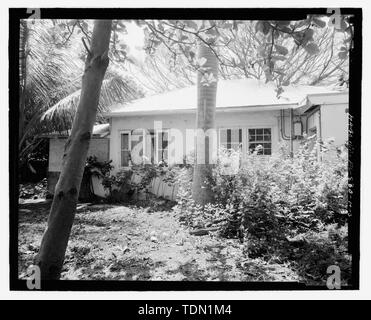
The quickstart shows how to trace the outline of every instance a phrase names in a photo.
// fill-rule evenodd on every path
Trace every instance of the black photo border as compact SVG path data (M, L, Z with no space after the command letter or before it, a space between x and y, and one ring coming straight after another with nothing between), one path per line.
M243 20L294 20L305 19L308 14L326 15L328 8L177 8L40 8L41 19L220 19ZM352 255L352 269L351 286L342 287L342 290L359 290L360 230L360 178L361 156L361 97L362 75L362 8L340 8L340 14L352 15L351 21L354 26L354 47L351 51L350 58L349 112L350 116L349 139L350 144L349 155L349 170L350 182L353 186L350 200L351 219L349 225L349 250ZM10 272L9 277L10 290L27 290L26 281L18 279L18 197L19 193L18 178L18 149L19 87L19 49L20 19L30 18L31 13L27 13L27 8L9 8L9 15L9 184L10 206L9 204L10 236L9 254ZM193 290L197 291L212 290L328 290L326 286L308 286L302 283L290 282L215 282L181 281L106 281L60 280L41 282L41 290L80 291L168 291Z

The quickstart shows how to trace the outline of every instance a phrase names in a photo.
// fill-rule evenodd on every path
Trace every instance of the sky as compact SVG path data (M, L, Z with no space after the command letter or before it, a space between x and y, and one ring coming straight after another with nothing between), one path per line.
M139 27L133 22L126 22L125 25L127 29L127 34L122 36L125 42L125 44L129 47L129 51L128 55L131 59L136 60L140 60L138 61L143 62L145 59L146 54L143 49L144 45L144 34L143 29Z

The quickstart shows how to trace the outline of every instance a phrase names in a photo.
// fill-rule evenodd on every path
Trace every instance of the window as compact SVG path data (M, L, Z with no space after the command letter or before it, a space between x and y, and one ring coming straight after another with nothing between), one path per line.
M153 164L155 161L155 134L153 129L149 129L151 130L148 130L145 142L145 152L147 159L147 161Z
M168 155L169 135L168 130L159 131L155 134L154 130L137 129L132 131L124 131L120 133L120 142L121 146L120 150L121 162L121 167L128 167L132 165L136 165L146 163L158 163L162 161L168 163Z
M158 132L157 133L157 163L163 161L167 163L168 163L168 154L169 136L168 131L160 131Z
M143 163L144 149L144 135L145 133L143 129L138 129L131 131L130 140L131 147L130 150L130 156L131 164L135 165L139 165Z
M249 142L249 150L250 152L254 152L256 148L260 145L262 148L257 150L259 155L271 155L272 151L271 136L271 129L269 128L260 128L258 129L250 129L248 130Z
M220 129L220 146L225 148L229 150L233 149L237 151L242 148L242 129L240 128L237 128L233 129Z
M124 132L126 133L121 133L121 166L124 167L128 167L130 164L130 133L128 132Z

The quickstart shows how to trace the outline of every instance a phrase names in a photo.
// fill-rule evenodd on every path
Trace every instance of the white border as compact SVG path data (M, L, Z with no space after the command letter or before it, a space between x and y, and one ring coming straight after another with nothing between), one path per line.
M370 198L371 190L370 186L371 168L368 164L371 151L371 140L365 138L371 136L371 110L369 104L371 100L370 75L366 70L371 70L369 57L371 57L370 46L371 15L370 0L354 0L350 3L344 0L333 1L329 0L325 3L318 0L295 1L291 0L287 1L248 0L230 0L226 1L216 0L208 0L166 1L162 0L130 1L109 0L103 1L85 1L83 5L77 5L75 0L63 0L45 1L34 0L14 1L1 1L1 13L0 23L1 37L4 41L1 51L0 61L1 65L1 84L2 92L0 96L1 104L0 126L3 139L1 147L2 182L0 196L1 209L0 234L1 253L0 276L0 299L147 299L217 299L221 300L234 299L371 299L371 251L369 247L371 240L371 207ZM9 267L8 263L9 251L9 199L8 188L9 178L7 169L9 164L8 155L8 89L8 47L5 41L9 37L8 22L8 7L15 7L107 7L229 7L315 7L322 7L326 6L331 8L346 7L363 7L363 68L362 99L362 148L361 209L361 238L360 291L265 291L252 291L244 292L240 291L186 292L34 292L9 292Z

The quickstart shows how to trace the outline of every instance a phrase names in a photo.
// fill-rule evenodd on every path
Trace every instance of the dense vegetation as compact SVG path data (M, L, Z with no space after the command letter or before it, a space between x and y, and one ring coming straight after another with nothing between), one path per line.
M238 239L243 245L246 259L262 259L267 262L274 262L289 265L307 278L318 281L326 279L326 268L331 265L340 265L345 283L349 279L351 258L348 252L348 220L350 216L348 209L348 151L346 147L336 148L329 142L314 145L308 141L303 143L292 158L285 145L281 146L279 152L268 159L264 159L255 152L247 156L240 167L241 157L240 152L220 149L218 161L213 171L213 180L208 182L212 185L215 196L214 202L204 207L195 204L191 193L193 165L186 165L169 167L151 165L134 167L132 171L120 172L116 175L106 177L106 182L111 188L114 183L122 191L125 186L127 192L137 190L146 191L152 178L159 176L168 183L176 183L180 185L175 211L179 216L181 221L193 230L216 230L220 237ZM143 177L140 183L130 183L133 173Z
M347 226L349 217L348 206L348 153L345 147L336 149L331 143L318 145L311 149L309 143L303 143L298 152L291 158L285 147L281 148L279 153L264 161L256 154L249 155L244 166L233 168L233 159L240 159L238 152L228 151L220 152L221 156L214 171L212 184L215 195L215 202L204 208L195 205L190 194L190 184L184 176L179 199L178 208L184 219L194 227L203 227L215 224L220 225L220 236L238 238L244 246L246 257L253 258L262 258L267 261L289 262L302 271L316 279L325 277L327 266L337 264L348 278L350 274L350 257L347 252L348 239ZM230 169L235 171L232 175Z
M278 98L289 84L326 84L347 86L349 53L352 47L353 28L348 16L340 17L340 26L335 26L333 21L325 17L309 16L301 21L160 20L156 21L143 20L134 22L144 35L142 50L149 57L144 64L131 57L125 38L129 21L117 21L45 20L32 25L26 20L21 22L19 132L19 165L35 172L32 162L37 158L46 159L47 151L40 152L42 137L54 132L71 134L65 146L64 161L50 212L47 228L42 241L36 263L42 270L42 279L59 279L75 213L92 130L95 123L105 121L100 113L116 102L124 103L143 96L143 84L127 67L137 67L143 74L139 77L153 83L154 91L166 91L172 87L182 87L193 82L197 73L198 96L197 127L204 130L215 127L215 102L218 73L223 79L250 78L274 82ZM108 201L122 201L121 195L131 198L133 194L146 193L153 178L160 176L169 183L179 183L178 205L173 213L190 228L205 234L212 230L217 231L220 237L233 239L242 243L245 259L258 259L287 263L316 280L326 275L324 268L332 264L339 264L342 271L349 275L349 256L346 250L347 237L348 199L347 150L332 150L331 145L323 144L311 146L304 142L298 153L291 157L284 147L274 156L268 159L252 154L243 159L240 153L220 149L218 165L199 166L197 160L193 166L139 166L110 176L110 162L101 164L94 158L89 158L85 168L84 179L90 183L92 175L99 175L110 194ZM180 81L171 85L163 80L171 75ZM208 117L200 117L203 111Z

